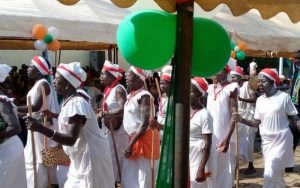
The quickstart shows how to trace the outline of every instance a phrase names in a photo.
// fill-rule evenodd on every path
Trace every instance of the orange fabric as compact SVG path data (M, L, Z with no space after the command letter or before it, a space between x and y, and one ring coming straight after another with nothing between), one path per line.
M131 160L135 160L142 156L150 160L151 160L152 153L152 130L154 133L154 146L153 153L154 151L153 158L154 160L158 160L160 155L160 142L159 131L158 133L157 129L149 129L145 131L145 132L134 145L132 149L132 153L130 157L128 158ZM133 137L131 136L129 139L130 139Z

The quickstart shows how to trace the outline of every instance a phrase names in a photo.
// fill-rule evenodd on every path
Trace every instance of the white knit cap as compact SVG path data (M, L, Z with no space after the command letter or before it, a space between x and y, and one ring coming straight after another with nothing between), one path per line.
M161 71L161 76L159 77L163 80L171 81L169 80L171 80L172 70L172 66L170 65L166 65Z
M4 82L9 75L9 74L12 69L13 68L8 65L4 64L0 64L0 81L1 83Z
M52 74L51 67L51 65L49 61L40 56L34 56L32 60L31 61L32 64L39 70L41 74L45 76L46 75Z
M208 84L204 78L199 77L195 77L191 79L191 83L200 91L202 95L205 95L208 89Z
M278 78L278 73L276 69L264 68L259 74L259 75L263 75L274 81L274 84L277 86L279 86L281 82L279 76Z
M80 62L74 62L67 64L62 64L64 63L59 64L58 69L57 67L57 72L59 72L65 79L69 81L72 86L76 89L81 86L84 81L86 80L86 76L87 76L85 71L81 68L81 66Z
M229 73L230 73L231 70L235 70L237 65L237 61L234 59L230 57L225 67L225 68L228 74Z
M231 70L230 73L232 75L236 75L243 76L243 68L238 66L236 66L235 70Z
M147 78L152 76L152 72L151 71L145 70L132 66L130 68L138 77L139 75L139 78L143 81Z
M112 64L110 61L106 60L105 61L103 66L103 70L107 71L111 74L116 78L118 78L122 77L121 69L120 68L118 64Z

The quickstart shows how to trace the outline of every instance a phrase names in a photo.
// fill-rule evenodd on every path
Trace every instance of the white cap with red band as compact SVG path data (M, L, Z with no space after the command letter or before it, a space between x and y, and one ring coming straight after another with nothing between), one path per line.
M43 58L44 57L38 56L34 56L32 60L31 61L32 64L39 70L41 74L45 76L46 75L52 74L51 67L51 66L50 62Z
M196 88L200 91L202 95L206 95L205 94L208 88L208 84L204 78L196 77L195 77L191 79L192 84L195 85Z
M236 65L235 70L231 70L230 73L230 74L235 75L243 76L243 68L238 66L237 67Z
M172 66L171 65L167 65L161 70L161 74L160 78L163 80L170 81L171 80L172 70Z
M139 78L143 81L147 78L152 76L152 72L151 71L145 70L132 66L130 68L138 77L139 75Z
M259 74L260 76L260 74L265 76L274 81L274 82L277 86L280 85L280 78L278 76L277 70L275 69L266 68L262 70Z
M86 79L86 73L81 67L80 62L74 62L67 64L62 64L64 63L59 64L58 69L57 67L57 72L58 72L68 81L69 81L72 86L76 89L82 85L82 84Z
M111 74L116 78L118 78L122 77L122 70L119 66L118 64L112 64L110 61L106 60L105 61L103 66L103 70L107 71Z

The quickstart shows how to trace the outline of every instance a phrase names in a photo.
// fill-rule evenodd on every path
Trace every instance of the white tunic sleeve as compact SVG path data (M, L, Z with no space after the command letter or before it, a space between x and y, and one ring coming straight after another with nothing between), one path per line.
M209 134L213 132L213 121L212 117L209 112L205 109L204 109L202 110L201 111L200 118L202 129L202 134Z
M224 92L226 92L226 95L229 96L230 96L232 92L236 89L239 89L239 85L235 82L231 83L226 86L225 85Z
M79 115L85 116L85 118L90 119L92 116L90 108L91 108L90 104L83 98L79 96L75 96L68 101L67 102L63 108L66 110L62 110L60 115L65 118L67 118L75 116L76 114Z
M297 115L298 113L298 112L295 106L292 101L290 96L287 94L285 98L284 106L285 112L286 110L287 115Z

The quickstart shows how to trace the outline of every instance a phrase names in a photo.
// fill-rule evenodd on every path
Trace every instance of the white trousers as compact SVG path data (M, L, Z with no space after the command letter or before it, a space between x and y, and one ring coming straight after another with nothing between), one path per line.
M122 175L122 183L121 181L122 188L151 188L151 181L152 177L151 170L151 160L141 157L139 159L135 160L131 160L125 159L123 164ZM155 173L157 170L157 161L154 161Z

